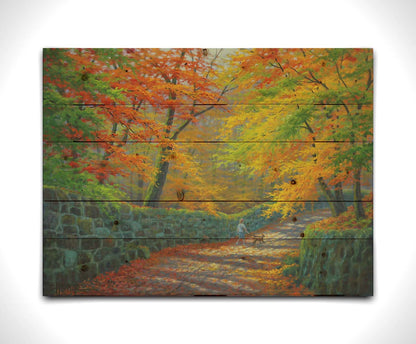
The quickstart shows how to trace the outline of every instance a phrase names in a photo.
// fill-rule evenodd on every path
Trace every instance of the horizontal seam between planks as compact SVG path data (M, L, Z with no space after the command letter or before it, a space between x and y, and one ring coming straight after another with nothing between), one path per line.
M255 104L243 103L236 104L234 103L203 103L199 104L185 103L179 103L173 104L161 103L149 104L141 105L141 107L149 106L153 107L158 106L260 106L258 105L265 106L342 106L346 105L351 106L369 106L374 104L372 103L344 103L346 104L338 103L326 103L328 104L314 103L310 104L306 103L260 103L253 103ZM57 104L59 103L43 103L44 106L63 106L86 107L97 107L116 106L133 107L138 104L120 104L88 103L82 104L84 103Z
M325 200L142 200L130 199L108 200L94 200L90 199L82 200L63 200L45 199L44 202L102 202L100 203L109 202L125 202L130 203L135 202L170 203L176 203L197 202L201 203L206 202L224 202L228 203L235 202L244 202L267 203L289 203L308 202L312 202L316 203L321 202L326 203L347 202L373 202L373 200L333 200L329 201Z
M184 239L193 240L199 240L220 239L224 239L228 240L237 238L235 237L210 237L206 238L200 237L154 237L125 237L121 238L111 237L43 237L43 239L52 239L57 240L63 239L67 240L80 239L84 240L85 239L105 239L120 240L129 239L141 240L145 239L158 240L186 240ZM372 236L367 238L353 237L348 238L342 237L329 238L323 237L318 237L314 238L302 237L274 238L267 238L265 235L264 239L266 243L270 241L274 241L297 240L295 241L304 240L319 240L323 239L330 240L352 240L350 239L359 240L373 240ZM245 240L250 240L253 238L245 237Z
M196 140L186 141L174 140L170 141L167 138L167 142L159 140L152 141L130 140L125 141L121 140L79 140L57 141L43 141L47 144L60 143L126 143L139 143L154 144L167 143L171 142L183 144L227 144L250 143L305 143L303 144L322 143L330 144L335 143L347 143L351 144L358 143L373 143L373 141L363 140L365 141L355 141L333 140L335 141L327 140L315 140L317 141L309 140L260 140L230 140L226 141L218 140Z

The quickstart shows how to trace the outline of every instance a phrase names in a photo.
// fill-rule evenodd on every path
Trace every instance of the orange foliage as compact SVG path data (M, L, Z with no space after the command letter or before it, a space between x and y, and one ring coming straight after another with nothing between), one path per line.
M356 219L353 206L348 207L348 210L336 217L331 217L314 223L308 228L315 229L319 229L320 231L339 230L343 230L345 231L359 229L364 229L372 227L373 217L373 212L372 193L363 198L363 201L367 202L364 207L366 216L366 219L362 219L358 220Z

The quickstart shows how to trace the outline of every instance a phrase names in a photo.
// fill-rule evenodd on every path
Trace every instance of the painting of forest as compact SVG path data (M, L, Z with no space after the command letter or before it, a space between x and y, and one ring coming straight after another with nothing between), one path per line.
M144 49L69 49L43 49L43 293L47 296L305 296L329 295L373 296L373 51L369 49Z

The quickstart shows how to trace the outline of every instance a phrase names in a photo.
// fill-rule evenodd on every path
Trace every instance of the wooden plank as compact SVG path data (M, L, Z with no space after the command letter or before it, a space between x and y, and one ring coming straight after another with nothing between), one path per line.
M180 141L171 146L159 142L147 143L129 142L125 143L101 142L66 142L46 144L44 151L55 159L54 164L45 165L45 169L49 173L44 175L45 185L53 185L55 178L78 178L88 173L90 183L97 183L101 175L108 173L108 182L119 185L117 192L111 194L99 193L81 183L72 187L72 192L85 200L135 201L137 203L160 201L170 203L183 202L239 202L294 201L324 201L329 199L319 185L318 178L313 181L307 173L318 173L331 163L331 158L344 152L347 161L354 164L354 157L348 153L360 147L371 149L372 143L330 142L279 142L263 140L259 141L206 141L192 142ZM169 165L169 172L163 190L158 198L145 196L146 190L151 183L148 170L137 170L135 163L147 159L143 166L151 169L156 163L162 147L175 147L166 154L165 160ZM344 171L342 196L337 200L354 201L352 175ZM364 195L372 193L372 183L371 174L364 172L362 186ZM286 161L296 167L290 175L283 175L284 171L281 166L285 158L285 153L294 155ZM202 181L209 184L220 184L221 188L206 189L201 185ZM285 191L274 197L269 196L279 184ZM255 163L269 164L262 171L255 173ZM334 183L328 178L329 188L333 189ZM246 158L240 152L252 151ZM300 167L295 159L304 162ZM128 162L120 168L122 161ZM259 152L266 155L259 158ZM92 157L85 160L85 156Z
M71 104L63 105L54 105L44 104L44 143L63 142L112 142L120 144L127 142L182 142L185 135L187 142L258 141L294 142L301 141L311 141L310 133L303 123L299 123L300 135L286 136L281 134L282 118L291 115L296 116L300 115L317 120L320 126L310 128L315 131L325 125L332 126L333 134L324 136L318 133L314 136L316 142L351 142L353 137L340 134L338 129L342 126L348 126L352 128L351 118L356 126L355 130L373 118L373 105L365 105L330 104L322 105L315 104L303 105L261 105L257 104L249 105L181 105L175 106L174 122L167 136L165 122L169 106L161 106L141 105L139 109L130 105L106 105L100 104L78 105ZM226 125L231 125L234 116L238 116L241 122L245 122L247 126L265 128L256 135L245 135L237 130L219 135L218 133L200 130L207 127L217 128ZM362 143L372 141L372 132L368 131L365 135L361 135L354 140ZM194 112L199 113L204 112L203 116L195 116Z
M250 206L249 202L223 202L228 204L235 203L233 207L244 206L246 209L238 213L226 213L219 211L209 213L203 210L186 209L178 204L171 204L165 208L149 208L129 202L94 202L86 201L63 200L59 201L45 201L43 207L43 233L45 239L81 239L86 238L132 240L163 240L167 239L204 240L221 242L236 236L236 228L242 217L249 233L260 233L265 230L272 229L281 233L287 233L282 237L286 240L297 240L313 238L318 235L323 227L329 231L322 234L334 238L361 238L357 224L351 221L343 223L327 223L332 219L329 202L305 202L302 207L298 207L291 217L284 217L278 212L272 212L266 218L265 213L272 208L273 203L262 203L255 206ZM372 202L365 202L365 208L372 207ZM370 217L367 225L370 229L372 221ZM310 236L306 235L308 231L314 235ZM367 237L372 236L369 230ZM210 206L206 204L201 207Z
M66 104L70 98L79 100L71 102L92 104L133 103L138 104L142 101L149 104L226 104L310 104L310 97L297 93L293 83L287 84L286 79L293 79L303 84L307 84L309 89L319 95L322 91L329 94L335 89L346 86L353 92L345 92L341 100L337 97L330 97L332 103L356 104L357 100L354 96L354 89L368 88L372 90L372 49L366 49L44 49L44 99L45 103ZM233 77L215 91L204 89L203 84L212 85L216 74L223 65L229 65L234 73L249 74L259 70L271 79L280 79L290 92L284 92L277 97L250 98L243 89L232 97L226 97L235 86ZM62 97L54 97L49 94L50 87L66 88L67 94ZM364 66L370 71L370 75L349 73ZM372 98L365 97L358 100L360 104L372 104ZM258 86L255 80L251 83L244 83L245 89ZM113 92L103 92L103 82ZM85 90L94 93L93 97L85 95ZM195 73L204 80L195 80ZM176 93L174 97L169 97L172 90ZM59 73L61 68L65 68L65 73ZM114 78L115 82L108 81ZM195 87L191 86L194 81Z

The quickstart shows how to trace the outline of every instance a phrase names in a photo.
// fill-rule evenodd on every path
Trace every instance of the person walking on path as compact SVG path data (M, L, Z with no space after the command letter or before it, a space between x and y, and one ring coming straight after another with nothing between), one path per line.
M238 225L237 224L237 229L238 239L236 243L236 245L238 245L240 240L241 238L244 245L245 243L245 233L249 234L245 225L244 226L244 222L243 218L241 218Z

